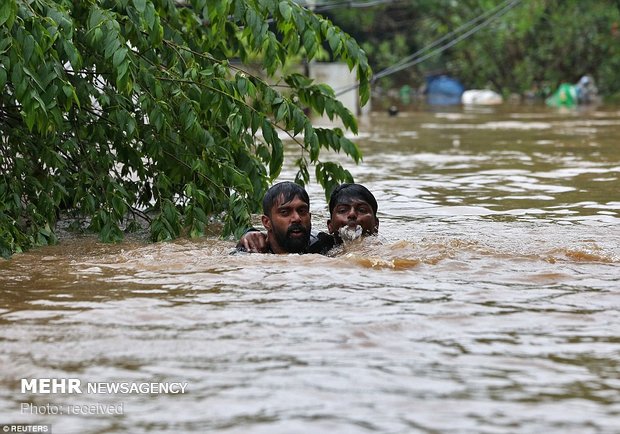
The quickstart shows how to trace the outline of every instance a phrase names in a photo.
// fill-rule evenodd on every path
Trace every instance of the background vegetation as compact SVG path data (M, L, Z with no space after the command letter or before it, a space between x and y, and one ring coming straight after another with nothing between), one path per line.
M329 1L320 2L317 9L357 40L367 53L371 67L378 77L383 71L409 55L430 46L447 34L492 10L507 7L507 13L441 53L377 81L377 86L394 87L406 84L415 87L423 85L426 76L438 72L446 72L460 79L467 88L490 88L507 96L512 93L524 94L530 92L543 96L555 90L561 82L575 83L584 74L592 74L602 95L610 99L620 96L620 0L511 0L507 1L493 0L398 0L372 3L373 7L327 7ZM364 2L352 2L361 6Z
M321 149L341 150L358 162L360 150L338 129L314 128L305 111L340 118L344 127L357 132L355 117L335 99L333 90L294 72L279 77L274 85L243 70L242 64L259 58L265 76L274 78L290 58L311 60L325 43L336 60L347 62L359 77L361 103L368 101L370 72L365 55L354 40L324 19L288 0L194 0L183 2L172 0L2 0L0 7L0 255L7 257L31 246L55 242L55 225L60 217L72 217L75 229L86 228L99 234L103 241L118 241L128 232L147 222L153 241L172 239L184 231L193 238L203 235L211 222L224 222L224 234L238 233L248 227L250 213L258 211L266 187L279 175L284 159L284 149L279 134L288 134L298 145L299 153L293 156L298 169L296 182L307 183L314 167L317 181L329 192L334 184L353 178L338 164L320 160Z

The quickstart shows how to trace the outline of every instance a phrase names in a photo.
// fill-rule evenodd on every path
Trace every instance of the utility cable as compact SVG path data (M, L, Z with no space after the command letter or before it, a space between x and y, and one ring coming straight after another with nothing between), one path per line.
M376 74L373 78L372 82L420 63L431 57L448 49L485 27L498 18L502 16L521 2L521 0L506 0L501 4L484 13L472 20L440 38L424 48L403 59L391 66ZM452 36L457 34L482 19L485 20L455 38L424 55L423 54L440 44ZM359 83L341 89L336 92L335 96L339 96L359 87Z
M502 8L507 7L508 3L515 3L521 0L506 0L500 4L471 20L458 27L458 28L446 34L429 45L402 59L393 65L376 74L373 80L376 80L401 70L401 66L404 65L410 66L408 63L415 59L427 51L428 51L455 35L457 35L476 23L495 13ZM498 17L505 13L506 12L501 12ZM492 17L491 20L495 19L496 17ZM461 37L457 42L463 39Z
M356 1L352 1L340 1L338 2L314 4L313 6L309 6L308 2L303 6L310 9L314 12L322 12L334 9L346 7L353 8L365 8L372 7L385 4L398 3L404 0L376 0Z

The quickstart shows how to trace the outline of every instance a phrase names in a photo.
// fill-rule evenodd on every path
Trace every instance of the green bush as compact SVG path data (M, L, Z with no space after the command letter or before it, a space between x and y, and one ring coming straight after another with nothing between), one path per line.
M297 183L309 182L309 168L315 165L317 179L327 191L333 183L351 179L351 174L339 165L320 161L320 150L329 148L347 153L356 163L361 157L358 149L339 128L315 130L305 112L313 112L342 119L343 126L357 133L356 119L335 97L332 89L295 72L278 78L277 86L266 84L292 57L312 60L323 43L328 43L335 60L345 61L359 77L361 104L368 102L370 72L365 54L354 40L329 21L289 0L194 0L183 2L172 0L2 0L0 11L0 255L7 257L26 248L56 241L54 227L61 214L82 217L103 241L117 241L140 220L146 220L153 240L169 240L186 231L191 236L200 237L213 219L223 218L225 234L237 234L249 223L250 213L258 211L265 190L281 171L285 152L278 131L288 134L299 147ZM254 76L238 66L259 59L266 77Z

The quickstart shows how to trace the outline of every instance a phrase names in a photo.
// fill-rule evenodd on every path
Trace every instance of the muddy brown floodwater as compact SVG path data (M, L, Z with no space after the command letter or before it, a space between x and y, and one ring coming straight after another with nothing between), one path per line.
M88 237L64 237L59 245L34 250L0 263L0 423L50 423L54 433L537 433L619 433L620 424L620 112L611 109L564 113L538 108L512 108L403 113L394 118L379 113L361 121L358 142L365 155L362 164L349 170L376 195L379 203L380 235L336 250L330 255L229 255L235 242L213 238L153 244L138 240L105 246ZM22 379L78 379L83 393L22 393ZM137 386L186 384L184 392L87 390L92 384ZM314 229L324 230L328 212L319 187L310 185ZM293 177L290 167L283 172L282 179Z

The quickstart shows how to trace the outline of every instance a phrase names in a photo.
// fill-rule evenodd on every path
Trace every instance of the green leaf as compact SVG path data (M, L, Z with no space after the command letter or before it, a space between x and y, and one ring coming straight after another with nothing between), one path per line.
M5 69L1 66L0 67L0 91L1 93L2 89L6 83L7 79L7 73Z
M284 156L284 149L282 143L278 137L277 139L277 135L272 142L272 147L271 160L269 164L270 180L275 180L279 175L282 168Z
M245 2L242 0L234 0L234 18L236 22L240 21L245 14L246 12Z
M94 29L100 26L104 20L105 19L101 9L97 7L90 9L90 14L88 24L89 29Z
M116 50L113 56L113 67L118 68L121 63L125 60L128 50L124 47L121 48L117 50Z
M263 122L262 129L262 133L264 138L267 143L271 143L273 142L275 133L271 124L267 119L264 119Z
M156 20L156 13L152 3L150 1L145 7L143 11L144 17L144 21L145 21L147 25L147 30L148 28L151 32L153 30Z
M144 13L146 6L146 0L133 0L134 5L136 9L139 13Z
M291 17L292 11L292 9L290 5L287 1L281 1L278 6L279 11L282 16L283 19L288 21Z
M248 91L248 80L243 75L239 74L238 74L236 79L236 83L238 91L239 91L240 95L245 96Z
M262 124L264 120L264 116L263 118L259 113L253 112L252 111L251 118L251 126L250 124L252 136L253 135L255 135Z
M7 22L11 21L10 19L14 13L15 1L11 0L3 0L0 6L0 26L4 25Z
M340 145L346 154L352 157L357 164L361 159L361 153L357 145L351 141L344 137L340 137Z
M35 45L35 41L32 35L29 34L25 36L22 47L22 51L23 59L26 64L30 63L31 58L34 51Z
M277 122L279 122L283 119L288 115L288 107L285 101L279 105L279 106L276 113L275 120Z

